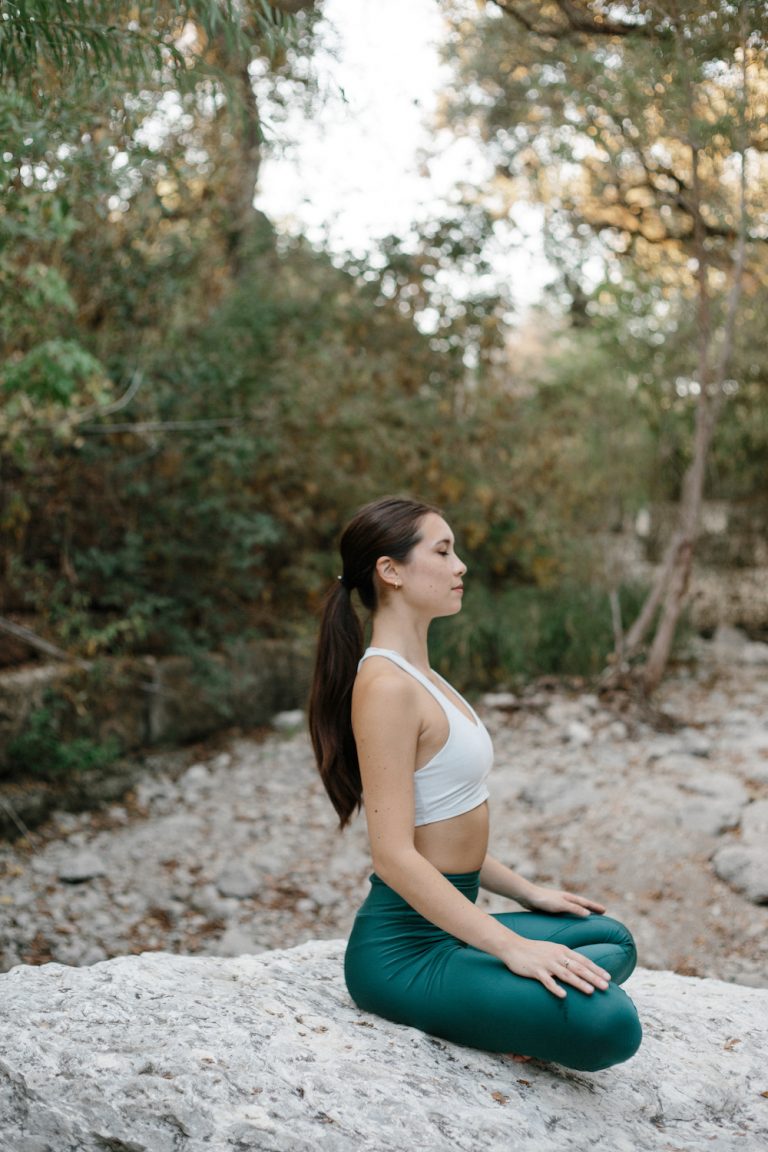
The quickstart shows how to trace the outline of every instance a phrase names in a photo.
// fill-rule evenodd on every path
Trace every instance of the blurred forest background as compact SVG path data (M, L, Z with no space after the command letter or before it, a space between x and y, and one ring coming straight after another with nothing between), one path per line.
M5 667L48 658L38 642L81 659L221 652L234 641L311 637L321 597L337 572L336 545L341 524L360 503L387 492L416 494L445 508L471 570L464 614L436 633L437 657L470 690L544 672L594 674L607 666L644 669L652 689L680 627L703 500L727 503L760 536L768 520L768 73L766 66L767 5L763 2L439 0L452 79L441 100L440 127L473 136L494 161L487 186L460 187L450 213L407 237L391 236L367 259L340 259L299 237L282 235L253 205L261 161L275 143L262 125L277 109L316 102L312 55L323 32L323 0L119 3L33 0L0 5L0 341L0 501L1 655ZM488 250L514 203L541 207L554 280L545 300L523 320L500 288L487 289ZM650 543L657 583L618 564L609 540L631 538L638 513L673 508L668 538Z

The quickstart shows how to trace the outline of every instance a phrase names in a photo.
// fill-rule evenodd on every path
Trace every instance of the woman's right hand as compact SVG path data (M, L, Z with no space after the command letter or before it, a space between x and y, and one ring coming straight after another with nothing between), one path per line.
M529 940L522 937L516 937L513 943L501 958L508 968L516 974L540 981L548 991L560 998L566 997L566 991L557 981L570 985L582 992L591 995L595 988L606 990L611 975L582 954L565 946L546 941Z

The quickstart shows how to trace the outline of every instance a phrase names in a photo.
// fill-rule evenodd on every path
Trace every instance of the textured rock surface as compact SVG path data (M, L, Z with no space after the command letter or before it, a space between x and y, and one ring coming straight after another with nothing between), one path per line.
M312 942L292 950L221 960L152 954L119 958L83 970L56 965L17 968L0 978L0 1145L2 1152L187 1152L263 1149L270 1152L359 1151L481 1152L509 1147L521 1152L570 1152L602 1147L617 1152L755 1149L768 1143L768 991L640 969L627 985L644 1021L645 1041L629 1063L596 1074L574 1073L554 1065L522 1064L438 1041L355 1010L341 980L342 943Z

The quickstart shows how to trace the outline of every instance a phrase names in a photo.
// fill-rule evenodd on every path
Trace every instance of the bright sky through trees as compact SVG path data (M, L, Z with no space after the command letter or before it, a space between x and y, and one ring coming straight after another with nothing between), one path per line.
M256 203L278 226L304 234L334 251L351 251L363 255L385 234L405 235L413 221L427 219L440 210L459 181L470 184L488 179L489 165L470 139L453 139L448 133L436 135L430 128L440 88L450 82L450 69L440 63L437 51L442 32L440 5L432 0L328 0L323 9L328 26L322 33L326 46L318 51L314 64L325 99L315 119L307 121L298 112L290 115L285 125L273 124L272 133L289 141L284 154L267 158L263 163ZM508 281L520 307L536 300L548 276L541 249L539 218L533 210L522 207L516 211L514 244L499 244L497 273Z

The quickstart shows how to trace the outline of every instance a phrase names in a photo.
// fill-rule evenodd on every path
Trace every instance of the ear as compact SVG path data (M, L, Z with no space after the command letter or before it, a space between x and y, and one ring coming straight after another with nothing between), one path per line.
M399 588L401 581L395 562L390 558L385 556L379 558L376 563L376 571L383 583L393 588Z

